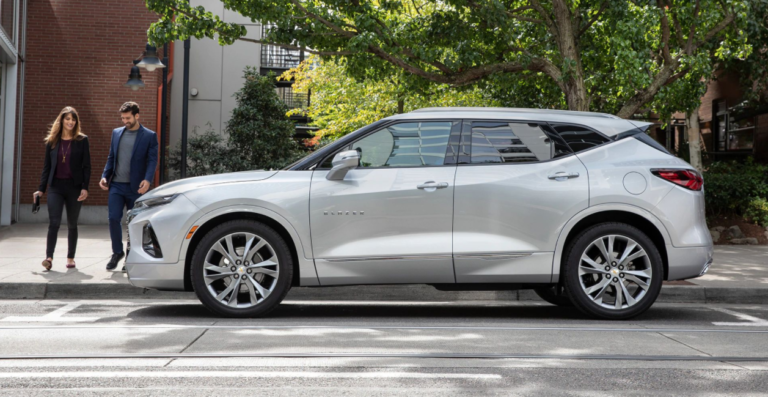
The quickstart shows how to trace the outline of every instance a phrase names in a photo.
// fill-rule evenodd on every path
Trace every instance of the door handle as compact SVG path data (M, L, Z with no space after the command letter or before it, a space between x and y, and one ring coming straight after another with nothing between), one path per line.
M577 172L573 172L569 173L565 172L557 172L557 173L549 175L548 177L550 180L563 181L570 179L579 177L581 175Z
M428 181L423 184L417 185L418 190L419 189L441 189L449 187L447 182L436 183L435 181Z

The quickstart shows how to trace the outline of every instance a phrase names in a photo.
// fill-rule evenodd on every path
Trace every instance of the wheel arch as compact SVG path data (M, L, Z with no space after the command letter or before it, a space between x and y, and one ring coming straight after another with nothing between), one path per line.
M557 283L565 265L565 251L569 244L584 230L594 225L606 222L621 222L638 228L650 238L656 246L662 259L664 271L664 280L668 280L669 268L669 261L666 246L671 243L668 232L661 222L651 213L641 208L622 204L617 205L603 204L586 209L572 218L561 231L553 258L552 283Z
M292 287L301 285L302 268L300 260L302 259L301 251L302 247L300 239L295 231L285 220L279 221L279 216L259 211L255 208L251 209L238 208L219 211L215 214L209 214L194 223L199 227L183 249L185 254L184 258L184 290L193 291L190 275L190 270L195 248L207 233L217 226L228 221L247 219L263 223L277 232L285 241L289 248L294 265ZM309 269L305 267L303 273L305 277L316 277L316 275L307 274ZM309 272L314 273L314 265Z

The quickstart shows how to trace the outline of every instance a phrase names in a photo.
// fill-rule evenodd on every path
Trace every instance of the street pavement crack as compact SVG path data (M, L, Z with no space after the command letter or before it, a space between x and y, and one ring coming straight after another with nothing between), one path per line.
M196 342L210 329L204 329L202 333L191 342L178 353L183 353Z
M710 357L712 357L712 355L704 351L695 348L681 341L677 340L662 333L657 333L660 335L674 342L676 342L689 348L696 351L706 355Z

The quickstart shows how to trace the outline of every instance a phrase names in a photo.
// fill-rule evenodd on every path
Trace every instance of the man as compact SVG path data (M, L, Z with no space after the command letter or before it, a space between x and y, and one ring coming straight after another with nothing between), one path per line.
M122 229L121 222L124 208L129 210L133 208L136 199L148 191L156 170L158 157L158 145L156 133L146 128L139 123L139 105L134 102L126 102L120 107L121 120L125 126L113 130L108 158L99 185L104 190L109 190L108 207L108 216L113 255L106 267L108 271L116 268L119 261L126 256L122 245Z

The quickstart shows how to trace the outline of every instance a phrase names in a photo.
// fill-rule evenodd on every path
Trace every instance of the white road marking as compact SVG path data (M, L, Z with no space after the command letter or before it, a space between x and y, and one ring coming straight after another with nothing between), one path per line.
M70 312L83 304L85 302L73 302L42 316L10 316L3 319L1 321L12 322L93 322L99 320L101 317L61 317L65 314Z
M282 372L272 371L165 371L126 371L104 372L89 371L91 372L12 372L0 373L0 379L22 379L43 378L47 379L56 378L64 379L77 378L373 378L377 379L386 378L444 379L501 379L502 375L494 374L439 373L393 372L315 372L293 371Z
M713 322L714 325L721 326L749 326L768 327L768 320L763 319L745 314L733 311L728 309L715 307L711 309L717 311L727 314L731 315L747 322Z

